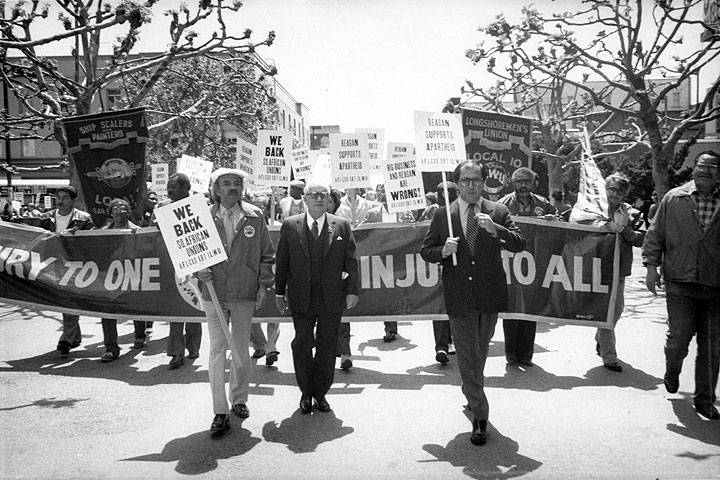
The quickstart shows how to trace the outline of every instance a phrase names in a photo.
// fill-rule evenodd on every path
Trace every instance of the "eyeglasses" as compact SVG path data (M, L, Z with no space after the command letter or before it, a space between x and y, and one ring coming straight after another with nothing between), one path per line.
M329 194L325 192L310 192L305 195L315 200L323 200L327 198L328 198Z
M475 178L463 178L458 181L458 184L463 186L465 187L474 186L478 186L483 185L484 181L483 179Z

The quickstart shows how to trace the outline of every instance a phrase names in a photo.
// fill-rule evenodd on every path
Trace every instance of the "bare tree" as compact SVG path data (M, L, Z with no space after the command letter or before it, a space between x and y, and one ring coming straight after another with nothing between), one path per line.
M501 14L489 25L480 29L492 43L488 48L482 44L465 53L476 64L484 64L488 72L497 77L497 83L489 88L477 88L469 81L467 91L481 97L491 108L519 113L532 112L539 121L542 137L542 153L555 170L569 157L558 153L573 152L564 130L564 123L571 119L591 120L590 113L595 112L595 123L588 121L593 140L608 136L615 142L623 139L629 149L635 141L648 144L652 158L653 180L659 193L664 194L669 186L668 168L672 162L676 145L684 133L720 116L720 109L716 97L720 87L720 78L716 79L695 105L677 119L666 115L664 107L674 91L720 56L720 35L715 34L697 50L674 53L683 42L684 35L699 35L710 26L692 15L702 12L702 0L655 0L647 13L644 9L650 2L643 0L584 0L582 10L552 14L549 18L533 7L523 7L521 22L513 25ZM605 127L616 115L626 120L626 130L610 134ZM604 86L596 91L586 82L590 75L603 80ZM512 94L518 102L510 107L502 101ZM667 77L668 81L654 82L650 79ZM620 102L610 100L620 94ZM604 116L597 117L597 111L606 112Z

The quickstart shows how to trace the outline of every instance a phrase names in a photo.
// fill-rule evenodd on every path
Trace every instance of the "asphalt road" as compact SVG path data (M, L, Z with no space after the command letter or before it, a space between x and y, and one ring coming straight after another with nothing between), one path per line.
M122 358L110 364L101 364L102 334L99 318L81 317L84 344L64 360L54 350L61 327L61 315L0 304L0 476L4 478L220 478L444 478L629 478L720 478L720 421L709 421L694 413L692 398L695 348L693 341L677 395L666 394L661 380L664 370L665 299L647 294L641 282L644 270L637 265L626 285L626 311L616 330L623 373L606 371L594 351L594 330L587 327L538 325L533 368L505 368L502 328L499 321L486 368L491 423L488 444L479 448L469 443L470 423L463 410L464 401L455 356L446 367L435 363L430 322L401 322L398 340L384 344L382 323L354 323L351 331L355 367L348 372L338 370L328 399L334 411L301 416L290 353L291 324L281 325L280 362L268 368L262 359L253 371L249 404L251 417L243 421L233 416L230 432L216 437L207 431L213 416L207 376L207 331L199 359L168 372L165 351L168 324L156 323L151 340L143 351L132 350L132 323L120 324Z

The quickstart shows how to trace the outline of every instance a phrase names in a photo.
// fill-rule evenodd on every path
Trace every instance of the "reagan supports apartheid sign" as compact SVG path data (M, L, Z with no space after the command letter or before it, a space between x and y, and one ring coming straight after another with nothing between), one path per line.
M114 231L80 231L73 235L61 236L36 228L0 221L0 301L63 312L113 318L182 321L204 321L201 303L192 282L183 284L178 280L159 231L153 227L139 229L133 233ZM516 222L528 239L526 250L516 253L502 252L510 296L510 309L501 317L595 326L609 326L616 294L619 251L615 235L595 227L517 217ZM420 224L364 224L354 231L360 262L360 302L345 321L434 320L445 318L439 266L422 261L419 252L428 225ZM255 321L290 321L290 317L280 317L273 304L256 314ZM280 232L274 228L270 237L276 242Z

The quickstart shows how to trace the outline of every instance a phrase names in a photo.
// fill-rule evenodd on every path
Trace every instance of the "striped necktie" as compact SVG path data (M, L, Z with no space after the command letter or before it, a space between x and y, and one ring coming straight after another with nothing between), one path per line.
M467 209L466 232L466 239L470 248L471 253L474 257L475 253L475 245L479 230L479 226L476 219L475 214L475 203L470 203Z

